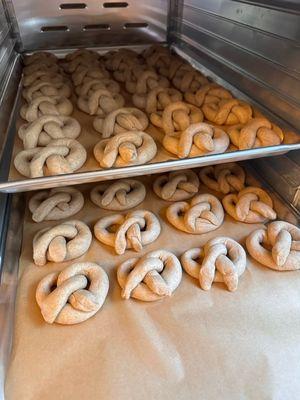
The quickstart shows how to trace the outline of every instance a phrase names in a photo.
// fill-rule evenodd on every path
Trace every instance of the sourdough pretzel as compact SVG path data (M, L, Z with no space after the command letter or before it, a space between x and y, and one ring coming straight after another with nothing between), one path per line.
M73 106L70 100L64 97L54 96L41 96L34 99L29 103L22 106L20 112L21 117L27 121L32 122L36 120L40 117L44 115L68 116L72 114L73 110Z
M42 81L33 84L25 89L23 89L22 95L28 103L34 99L41 96L56 96L69 98L71 95L71 90L69 85L62 82L58 83L54 83L47 81Z
M234 99L229 100L222 100L218 103L207 103L202 106L202 110L206 118L210 121L218 125L226 125L245 124L251 119L252 115L252 109L250 105L240 100Z
M29 208L32 213L32 217L33 221L38 222L53 220L59 220L70 217L79 212L82 208L84 204L84 197L80 191L71 187L64 188L52 188L54 189L40 191L33 195L29 201Z
M79 86L79 85L83 84L86 79L105 79L109 78L109 74L103 67L97 66L92 67L86 66L79 66L72 74L72 80L75 86Z
M163 87L169 87L169 82L167 78L158 75L155 71L148 69L145 70L141 67L136 67L132 69L131 79L127 79L125 85L128 92L132 94L139 94L137 95L147 94L149 91L158 86Z
M61 73L55 72L47 72L47 70L37 70L30 74L25 75L23 79L22 83L25 88L39 82L46 81L53 83L61 83L66 78Z
M94 148L94 155L100 166L104 168L119 167L144 164L153 159L157 152L157 147L152 137L146 133L139 131L130 131L118 134L113 137L99 141Z
M213 83L208 84L201 87L195 92L188 91L184 93L184 97L187 102L195 105L196 106L201 107L205 104L214 103L218 103L222 100L229 100L233 97L229 91L218 85Z
M62 270L60 273L56 272L46 275L39 283L36 290L36 300L43 316L44 320L50 324L55 323L66 325L71 325L80 323L90 318L98 312L104 303L109 289L109 280L107 274L98 264L89 262L75 263Z
M146 93L142 95L134 94L132 97L133 104L137 107L145 110L149 114L153 112L163 111L169 104L183 100L182 99L182 94L177 90L173 88L165 88L158 86Z
M246 177L244 169L236 163L227 163L201 168L200 171L199 176L202 182L209 188L213 190L227 194L233 192L238 192L242 190L245 185L245 181Z
M185 171L172 172L167 175L162 175L157 178L154 182L153 186L153 190L156 194L156 195L164 200L171 201L180 201L188 199L195 195L198 191L199 187L199 181L197 175L191 170L183 170Z
M148 119L145 113L137 108L131 107L121 108L111 112L104 117L96 117L93 122L93 126L95 130L101 133L103 138L109 138L110 136L129 131L144 131L148 126Z
M273 208L273 202L270 196L263 189L256 187L248 187L243 189L237 194L229 194L223 198L222 202L225 209L228 214L236 220L247 223L263 223L271 219L271 220L276 219L276 213Z
M35 234L33 241L33 259L35 264L39 266L46 265L47 261L54 262L61 262L70 260L81 256L86 253L90 246L92 239L92 235L88 226L83 222L76 220L70 220L49 228L45 228Z
M99 207L104 209L116 211L120 211L127 210L136 206L142 202L145 198L146 194L146 190L144 185L140 181L132 179L124 179L122 180L116 181L109 183L102 183L94 187L90 193L90 197L93 203Z
M79 109L90 115L98 115L103 116L111 112L120 108L124 106L124 100L123 96L118 93L112 93L105 89L97 89L90 95L82 96L78 97L77 104Z
M222 225L224 218L224 211L221 202L214 196L210 194L200 194L193 197L190 203L184 202L184 201L171 204L166 211L166 216L169 222L177 229L188 233L197 234L201 234L212 231L218 228Z
M139 258L132 258L119 265L117 271L117 279L122 290L121 297L128 300L131 297L143 301L154 301L159 300L167 296L171 296L172 294L180 284L182 276L182 270L181 265L177 257L172 252L161 249L159 250L150 252Z
M205 76L188 64L182 64L178 69L172 81L173 85L179 90L184 93L188 91L195 92L202 86L208 84L209 82Z
M120 85L115 81L111 79L107 78L98 79L90 78L84 78L83 83L75 88L76 94L79 96L91 96L96 90L101 89L105 89L114 94L119 93L120 91Z
M268 224L266 228L259 229L254 231L247 237L246 242L247 250L253 258L263 265L277 271L288 271L300 269L300 229L294 225L284 221L275 221Z
M40 52L36 52L30 55L25 56L23 60L25 66L28 66L32 64L38 64L51 65L57 63L58 59L53 53L41 51Z
M101 242L111 247L114 247L115 251L118 255L124 254L127 249L132 249L137 252L141 251L143 247L155 241L160 234L161 230L159 219L152 212L145 210L136 210L125 215L119 214L113 214L102 218L94 225L94 233L96 238ZM116 227L116 228L112 233L112 227Z
M238 278L244 273L246 266L246 254L244 248L236 241L228 237L217 237L208 241L203 248L193 248L185 252L181 257L181 262L184 269L188 274L194 278L199 280L200 287L204 290L210 290L211 286L213 282L224 282L229 291L236 291L238 284Z

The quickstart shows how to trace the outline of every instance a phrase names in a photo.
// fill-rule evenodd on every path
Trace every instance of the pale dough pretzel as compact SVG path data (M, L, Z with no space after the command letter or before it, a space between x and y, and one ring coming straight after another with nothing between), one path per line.
M37 82L23 90L22 94L25 99L28 103L34 99L41 96L54 96L65 97L69 98L71 95L71 90L69 85L62 82L58 83L54 83L47 81L40 81L42 82Z
M52 141L45 147L38 147L31 149L22 151L17 154L14 160L14 165L17 171L24 176L31 178L42 177L46 175L54 175L71 173L82 167L86 160L87 154L83 146L75 140L71 139L58 139Z
M248 187L243 189L237 194L229 194L223 198L222 202L225 209L228 214L233 218L238 221L249 223L263 223L271 219L272 220L276 219L276 213L273 208L273 202L270 196L263 189L256 187Z
M36 120L40 117L44 115L68 116L72 114L73 110L73 106L70 100L64 97L54 96L41 96L34 99L29 103L22 106L20 112L21 117L27 121L32 122Z
M201 107L205 104L212 103L218 103L222 100L229 100L233 97L229 91L218 85L213 83L211 83L201 87L195 92L188 91L184 93L184 97L187 102L195 105L196 106Z
M148 119L145 113L137 108L131 107L121 108L111 112L104 117L96 117L93 122L93 126L95 130L102 134L102 138L109 138L110 136L129 131L144 131L148 126Z
M182 277L182 270L180 262L174 254L166 250L160 249L146 254L140 258L132 258L119 265L117 271L117 279L122 290L121 297L128 300L131 297L143 301L154 301L159 300L167 296L171 296L172 294L180 284Z
M47 262L62 262L77 258L86 253L90 246L92 239L92 235L88 226L84 223L78 220L70 220L49 228L45 228L35 234L33 241L33 259L35 264L39 266L44 266Z
M177 90L173 88L165 88L157 86L146 94L138 95L140 94L134 94L132 97L133 104L137 107L144 110L148 113L154 113L159 111L163 111L169 104L183 100L182 99L182 94Z
M169 82L167 78L158 75L155 71L148 69L145 70L141 67L137 67L132 69L132 80L128 79L125 84L127 91L132 94L139 94L137 95L147 94L149 91L158 86L163 87L169 87Z
M178 69L172 81L173 85L179 90L183 93L188 91L195 92L202 86L208 84L209 82L205 76L188 64L182 64Z
M79 57L83 57L87 59L97 60L101 57L100 56L96 51L85 49L78 49L71 53L69 53L65 56L65 60L66 62L70 62L74 59Z
M221 202L214 196L210 194L200 194L193 197L190 203L184 202L184 201L171 204L166 211L166 215L169 222L177 229L188 233L197 234L201 234L215 230L222 225L224 218L224 211Z
M172 172L167 175L161 175L154 181L153 186L153 190L156 194L156 195L164 200L171 201L179 201L186 200L194 196L198 192L199 186L199 181L197 175L191 170L183 170L185 171Z
M102 183L94 187L90 193L90 197L93 203L100 207L104 209L116 211L120 211L127 210L136 206L142 202L145 198L146 194L146 190L144 185L140 181L132 179L125 179L109 183Z
M99 89L105 89L115 94L120 92L120 85L115 81L111 79L107 78L98 79L90 78L84 78L83 83L75 88L76 94L79 96L90 96L94 93L93 92Z
M102 168L120 167L144 164L153 159L157 152L157 147L155 142L151 136L144 132L138 131L130 131L118 134L108 139L103 139L96 144L94 148L94 156Z
M28 74L24 76L22 83L25 88L32 85L38 83L36 82L48 81L52 83L61 83L66 78L60 73L56 72L52 72L50 73L45 70L38 70L30 74Z
M84 197L80 191L71 187L64 188L52 188L54 189L40 191L33 195L29 201L29 208L32 213L32 217L33 221L38 222L53 220L59 220L70 217L79 212L82 208L84 204Z
M101 66L98 60L93 58L84 56L85 55L81 55L77 57L63 65L65 69L68 73L72 74L76 71L81 69L82 68L89 68L93 69L97 68L101 68Z
M79 109L90 115L98 115L103 116L109 113L122 107L125 103L124 99L122 95L118 93L112 93L106 89L96 89L91 95L87 95L78 97L77 104Z
M84 83L85 79L91 78L92 79L105 79L109 78L109 74L104 68L99 66L95 67L83 66L79 66L72 74L72 80L75 86L78 86Z
M248 251L253 258L263 265L277 271L291 271L300 269L300 229L294 225L284 221L275 221L270 223L269 223L267 227L253 231L246 239L246 244Z
M217 103L207 103L202 106L202 110L206 118L210 121L218 125L226 125L245 124L251 119L252 115L252 109L250 105L243 101L235 99L229 100L222 100Z
M161 228L159 220L154 213L146 210L136 210L125 215L119 214L113 214L102 218L94 225L94 233L96 238L101 242L109 246L114 248L116 253L120 255L125 253L126 249L132 249L137 252L141 251L143 247L155 241L160 234Z
M42 63L46 65L51 65L57 63L58 59L53 53L41 51L40 52L36 52L30 55L25 56L23 60L25 66L28 66L32 64L40 64Z
M166 135L174 135L185 130L192 124L198 123L203 121L203 115L202 111L198 108L192 105L179 101L178 102L172 103L166 106L162 112L152 113L150 117L152 124L162 129Z
M284 137L282 130L276 125L272 123L265 118L253 118L245 125L241 124L230 127L227 132L230 137L232 143L240 150L244 150L258 147L262 147L278 145L283 141Z
M32 122L21 125L18 131L18 135L23 142L24 149L32 149L38 146L45 146L49 144L52 141L50 140L67 138L72 139L76 139L80 135L81 129L80 125L77 120L71 117L66 116L44 115Z
M244 188L245 184L246 175L244 170L241 166L236 163L227 163L223 164L218 165L205 167L200 170L199 176L202 182L209 188L213 190L227 194L233 192L239 192Z
M45 321L50 324L55 323L66 325L71 325L83 322L97 313L104 304L109 288L109 280L107 274L98 264L89 262L75 263L62 270L59 274L55 272L47 275L39 282L36 291L36 300Z
M227 149L230 143L227 133L221 129L202 122L190 125L185 131L178 133L176 137L167 135L163 138L163 145L165 149L174 154L180 158L192 157L196 157L208 154L213 154L224 153Z
M199 280L200 287L204 290L210 290L213 282L224 282L229 291L234 291L237 289L239 276L240 276L244 273L246 266L246 254L244 249L239 243L232 239L227 237L217 237L208 241L203 248L193 248L186 251L181 257L182 268L192 277Z
M42 71L46 72L51 75L51 74L59 72L63 72L58 64L46 65L42 63L40 64L33 63L28 66L25 66L23 69L23 73L25 77L34 73L38 71Z

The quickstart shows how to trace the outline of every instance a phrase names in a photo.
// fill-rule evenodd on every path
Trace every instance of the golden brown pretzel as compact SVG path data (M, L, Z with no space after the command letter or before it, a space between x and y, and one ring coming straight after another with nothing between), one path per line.
M227 163L223 164L201 168L199 175L202 182L209 188L213 190L227 194L233 192L239 192L244 188L246 175L244 170L239 164L235 163Z
M125 101L124 100L123 96L118 93L112 93L105 89L96 89L91 95L87 95L78 97L77 104L79 109L90 115L98 115L102 116L107 114L119 108L123 107Z
M29 122L32 122L44 115L68 116L72 114L73 110L73 106L70 100L64 97L54 96L41 96L34 99L29 103L25 104L21 107L20 112L21 117Z
M133 104L137 107L141 109L145 109L146 112L150 114L154 112L163 111L169 104L183 100L182 99L182 94L177 90L173 88L165 88L157 86L146 94L140 95L135 93L132 97Z
M156 194L156 195L164 200L171 201L180 201L188 199L195 195L198 191L199 187L199 181L197 175L191 170L185 170L183 171L171 172L167 175L161 175L154 181L153 186L153 190Z
M202 106L202 110L206 118L210 121L218 125L226 125L245 124L251 119L252 115L252 109L250 105L243 101L235 99L230 100L222 100L217 103L207 103Z
M195 105L196 106L201 107L205 104L214 103L218 103L222 100L231 99L233 97L229 91L218 85L213 83L208 84L200 87L196 92L188 91L184 93L184 97L187 102Z
M195 92L202 86L208 84L209 82L206 77L196 70L189 64L182 64L177 70L173 78L172 82L175 87L179 90L184 93L188 91Z

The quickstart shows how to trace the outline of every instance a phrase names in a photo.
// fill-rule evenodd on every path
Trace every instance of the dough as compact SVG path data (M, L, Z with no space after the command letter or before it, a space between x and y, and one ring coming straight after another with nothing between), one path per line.
M72 114L73 110L73 106L70 100L64 97L54 96L41 96L34 99L29 103L22 106L20 110L20 114L22 118L29 122L32 122L45 115L64 116L68 116Z
M228 100L222 100L217 103L209 103L203 105L202 110L206 118L207 119L217 125L226 125L245 124L251 119L252 115L252 109L250 105L243 101L235 99L230 99Z
M239 164L235 163L227 163L223 164L220 164L213 166L204 167L200 169L199 177L203 183L209 188L213 190L227 194L233 192L239 192L244 188L245 184L246 175L244 170Z
M194 196L198 192L199 186L199 181L197 175L191 170L186 170L180 171L171 172L167 175L161 175L155 179L153 186L153 190L157 196L167 201L180 201L188 199Z

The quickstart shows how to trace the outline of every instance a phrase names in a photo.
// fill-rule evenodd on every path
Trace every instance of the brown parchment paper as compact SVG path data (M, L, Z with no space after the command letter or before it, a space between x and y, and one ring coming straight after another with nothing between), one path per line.
M20 274L16 305L14 341L6 383L6 395L8 400L77 400L111 399L115 400L168 399L207 399L256 400L273 399L288 400L299 399L300 387L300 272L276 272L261 266L248 256L246 272L240 278L236 293L229 293L223 284L214 284L208 293L200 289L198 282L184 273L181 284L170 298L151 303L121 299L119 286L116 280L116 266L123 260L138 255L132 251L128 251L122 256L115 256L113 249L100 243L94 238L88 253L75 261L96 261L109 273L110 287L108 296L101 310L92 318L81 324L72 326L50 325L44 322L35 300L35 289L40 279L52 271L60 271L71 263L49 263L43 267L36 267L32 261L32 238L37 231L58 222L33 223L27 209L24 225L23 247L20 259ZM165 209L169 203L157 198L150 188L154 177L143 177L147 187L147 196L144 202L136 208L153 210L160 217L162 232L158 240L144 248L141 254L160 248L168 249L178 256L191 247L201 245L214 236L228 235L244 244L246 236L261 225L237 223L227 215L224 223L218 230L202 235L192 235L181 232L170 226L165 217ZM81 187L86 197L85 206L74 218L85 221L92 229L98 218L112 212L102 210L91 203L87 194L93 185ZM295 217L276 199L275 207L279 217L296 223ZM208 192L207 188L201 187L200 192Z

